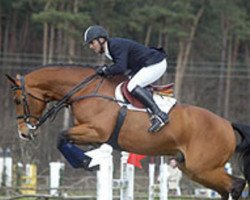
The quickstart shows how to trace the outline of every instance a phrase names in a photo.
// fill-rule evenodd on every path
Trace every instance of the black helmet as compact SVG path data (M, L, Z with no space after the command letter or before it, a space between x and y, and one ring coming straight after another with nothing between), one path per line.
M103 27L98 25L93 25L95 26L91 26L87 28L87 29L82 36L83 36L84 43L85 45L89 43L95 39L100 38L105 38L107 39L109 37L107 32Z

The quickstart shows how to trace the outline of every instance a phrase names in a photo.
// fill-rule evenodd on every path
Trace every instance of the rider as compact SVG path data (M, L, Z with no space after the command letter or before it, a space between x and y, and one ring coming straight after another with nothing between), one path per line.
M165 72L167 68L166 54L163 49L149 48L129 39L119 38L110 38L107 32L103 27L98 25L94 25L89 27L83 34L84 45L89 45L89 48L93 50L96 53L103 54L115 63L110 66L105 65L102 67L97 69L97 74L106 77L112 75L120 75L125 73L129 68L132 72L132 77L127 86L128 91L137 99L147 107L152 113L151 123L152 123L151 127L147 130L150 132L156 132L160 130L169 120L167 113L161 111L154 101L151 93L146 90L145 87L159 79Z

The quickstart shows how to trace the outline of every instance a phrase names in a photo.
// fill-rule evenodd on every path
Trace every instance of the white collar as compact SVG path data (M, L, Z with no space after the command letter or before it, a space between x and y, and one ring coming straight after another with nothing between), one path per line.
M107 40L104 44L104 50L105 52L104 53L107 58L111 60L113 60L113 59L109 51L108 46L108 42Z

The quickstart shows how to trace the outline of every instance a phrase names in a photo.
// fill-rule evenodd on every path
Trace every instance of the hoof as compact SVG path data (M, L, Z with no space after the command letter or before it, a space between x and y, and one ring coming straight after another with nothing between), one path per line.
M234 178L233 184L233 188L231 192L231 197L232 195L233 200L238 200L240 197L242 192L245 187L246 183L246 181L242 179L236 178L235 180Z

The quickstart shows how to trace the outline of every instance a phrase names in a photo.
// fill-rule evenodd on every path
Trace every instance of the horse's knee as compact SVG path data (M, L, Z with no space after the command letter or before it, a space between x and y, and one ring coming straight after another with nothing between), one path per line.
M68 133L68 130L64 130L62 131L58 134L57 141L57 147L60 147L63 143L68 142L70 141Z
M235 178L234 176L233 181L231 193L233 200L237 200L239 199L244 188L245 188L246 182L245 180L239 178Z

